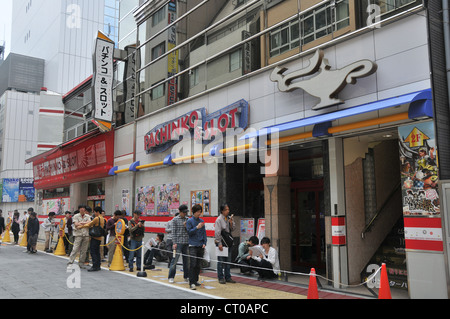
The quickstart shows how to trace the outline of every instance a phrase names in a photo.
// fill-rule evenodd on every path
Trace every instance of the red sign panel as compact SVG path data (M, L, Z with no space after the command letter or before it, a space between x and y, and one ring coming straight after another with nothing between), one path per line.
M346 245L346 223L345 225L346 220L345 217L332 217L332 244L335 245Z
M108 172L114 165L114 131L97 135L81 141L75 142L50 153L48 156L39 156L33 161L33 165L35 184L36 189L54 188L68 185L72 183L95 179L109 176Z
M405 217L404 220L405 244L405 249L428 251L443 252L444 247L443 240L442 223L441 218L413 217Z

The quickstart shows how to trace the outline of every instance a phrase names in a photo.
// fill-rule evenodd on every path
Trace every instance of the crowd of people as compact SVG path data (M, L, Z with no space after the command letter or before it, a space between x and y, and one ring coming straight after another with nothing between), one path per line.
M55 213L49 213L47 218L41 223L45 233L44 252L53 252L52 245L55 234L55 230L64 231L64 249L69 258L68 267L72 266L77 256L79 256L78 266L85 269L89 264L89 254L93 264L87 271L100 271L102 261L107 261L110 268L116 249L122 249L124 258L128 263L129 272L133 272L135 259L137 271L141 271L141 264L144 269L154 269L153 258L160 262L167 262L169 270L168 275L169 282L173 283L176 273L178 260L182 257L183 275L185 280L194 291L200 285L199 278L207 243L207 238L205 222L201 217L203 210L201 205L193 205L192 210L192 216L188 218L189 208L185 205L181 205L175 217L167 223L165 234L161 233L157 234L156 239L150 239L147 244L143 245L143 240L145 233L144 221L140 219L141 211L134 211L132 219L128 220L124 211L116 210L112 217L106 220L105 213L101 207L96 207L92 210L89 206L79 205L77 210L73 214L69 211L65 212L65 218L59 222L64 226L64 230L57 228ZM228 205L224 203L220 208L220 214L215 223L214 230L214 243L216 247L217 265L217 276L220 284L235 283L231 276L231 264L238 264L243 274L257 273L260 279L276 278L280 272L280 268L277 251L270 244L270 239L265 237L260 240L255 235L239 244L237 257L232 263L232 253L235 240L231 234L236 227L235 221ZM11 230L14 235L14 243L17 244L21 230L27 233L27 253L36 253L36 246L40 228L39 220L32 207L22 216L16 211L12 219ZM116 239L116 225L119 220L123 220L126 226L120 246ZM0 210L0 234L5 231L5 222ZM148 248L141 261L143 247ZM55 250L59 240L55 240Z

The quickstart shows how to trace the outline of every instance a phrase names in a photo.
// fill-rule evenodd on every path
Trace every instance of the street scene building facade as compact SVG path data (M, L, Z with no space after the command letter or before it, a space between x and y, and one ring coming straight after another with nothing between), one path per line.
M448 265L445 226L446 208L440 175L448 174L440 149L447 150L443 128L435 114L444 106L436 97L446 84L436 77L432 62L441 57L429 47L440 40L429 36L430 23L442 9L417 0L373 1L290 0L122 1L119 5L119 19L115 53L114 112L112 129L106 130L95 123L91 92L95 87L90 74L69 88L61 99L64 109L63 139L58 146L26 158L26 163L33 166L36 211L44 216L54 209L60 215L66 210L73 211L82 203L103 207L109 216L116 210L124 210L129 217L135 209L142 212L148 238L164 230L181 205L202 205L211 259L215 259L214 226L221 205L227 203L239 226L232 234L238 244L253 235L270 238L279 255L281 270L307 272L312 268L327 278L334 287L362 282L383 263L387 265L391 288L406 290L411 298L447 298Z

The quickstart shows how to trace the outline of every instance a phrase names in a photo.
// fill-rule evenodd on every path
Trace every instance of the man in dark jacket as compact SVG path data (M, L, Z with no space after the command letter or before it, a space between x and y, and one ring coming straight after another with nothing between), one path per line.
M5 221L3 216L2 218L2 210L0 210L0 237L5 230Z
M30 213L30 217L28 222L27 231L27 235L28 243L30 248L29 253L35 253L37 252L36 247L38 236L39 234L40 224L35 211L34 213L34 211Z
M187 221L186 225L186 229L188 233L189 237L189 253L190 257L189 274L189 283L191 289L195 290L200 284L198 283L201 265L201 261L203 257L205 248L207 243L207 238L205 226L204 221L199 217L202 213L202 205L193 205L192 212L193 216Z

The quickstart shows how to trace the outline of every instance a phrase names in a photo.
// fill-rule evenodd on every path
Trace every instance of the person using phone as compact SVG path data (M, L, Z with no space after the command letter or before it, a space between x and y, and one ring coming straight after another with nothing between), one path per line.
M189 272L189 284L191 289L195 291L196 287L201 285L198 281L201 267L201 261L203 257L205 248L207 243L207 238L204 220L200 218L202 211L202 206L197 204L192 207L192 212L193 216L187 221L186 225L186 229L188 233L189 237L189 253L190 257Z
M230 283L236 283L231 277L230 267L232 242L230 242L223 236L231 237L231 233L235 228L235 223L233 219L233 215L229 216L230 214L230 210L228 204L223 204L220 208L220 215L217 219L215 223L215 243L219 251L227 250L227 256L218 256L217 271L219 283L223 284Z

